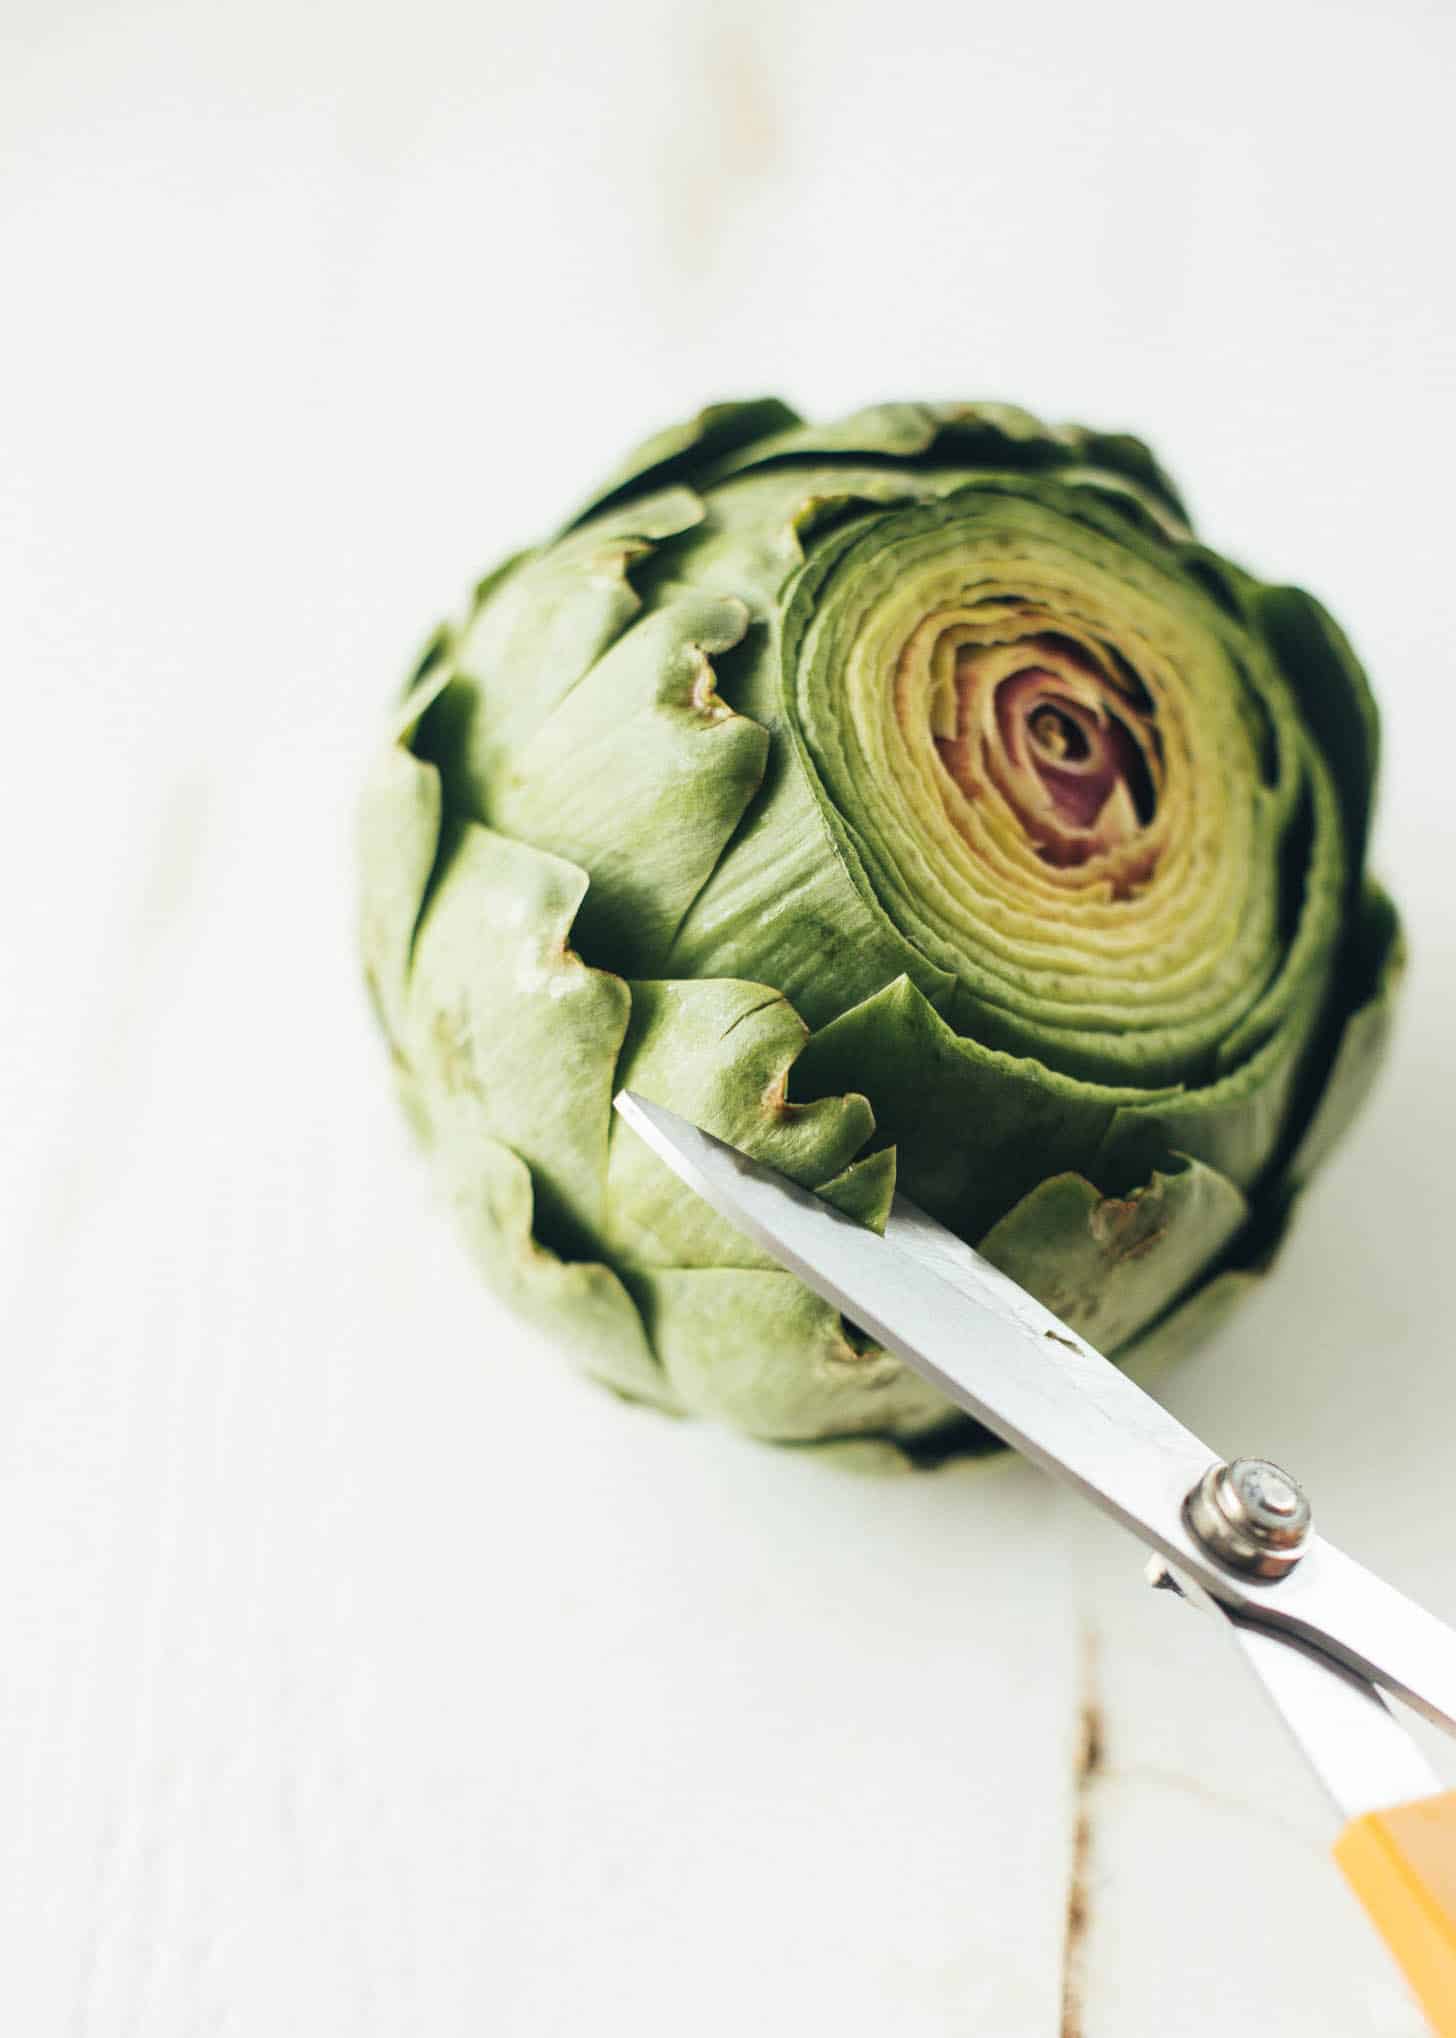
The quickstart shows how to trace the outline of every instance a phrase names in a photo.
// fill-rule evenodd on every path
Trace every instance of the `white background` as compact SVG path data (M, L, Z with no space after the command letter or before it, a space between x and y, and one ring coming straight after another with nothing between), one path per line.
M547 525L628 442L710 397L775 388L818 415L886 395L997 396L1151 436L1216 544L1328 597L1375 671L1390 730L1378 859L1407 906L1416 956L1402 1032L1377 1104L1314 1194L1276 1284L1167 1391L1214 1443L1280 1455L1306 1476L1333 1532L1455 1616L1450 1527L1453 931L1452 480L1456 427L1450 118L1456 15L1429 4L781 5L172 5L3 0L0 236L0 699L0 2024L28 2038L560 2038L832 2030L849 2038L1201 2038L1243 2019L1285 2038L1419 2028L1327 1857L1331 1821L1210 1628L1140 1590L1136 1554L1016 1463L876 1478L619 1407L527 1343L476 1289L404 1146L354 983L348 809L380 703L428 628L496 554ZM1086 1825L1085 1929L1063 1973L1077 1819ZM1078 1786L1078 1716L1090 1696L1103 1717L1104 1765Z

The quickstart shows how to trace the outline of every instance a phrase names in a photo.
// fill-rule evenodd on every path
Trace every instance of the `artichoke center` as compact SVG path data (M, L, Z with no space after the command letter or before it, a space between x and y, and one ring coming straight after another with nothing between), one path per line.
M976 797L989 782L1000 793L1041 862L1059 869L1074 868L1114 851L1134 851L1121 879L1124 890L1147 880L1157 856L1150 842L1144 857L1134 852L1157 810L1161 757L1151 706L1136 697L1135 683L1123 679L1110 657L1104 661L1071 640L1044 634L1009 644L956 644L936 712L936 746L946 770L968 797Z
M1044 758L1059 763L1077 763L1088 757L1091 749L1089 738L1069 704L1059 703L1054 698L1039 703L1028 718L1028 729L1040 762Z

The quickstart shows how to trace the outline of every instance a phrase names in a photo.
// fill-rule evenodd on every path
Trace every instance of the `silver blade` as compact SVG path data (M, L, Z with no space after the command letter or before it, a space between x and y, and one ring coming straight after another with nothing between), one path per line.
M1331 1800L1346 1820L1436 1794L1442 1788L1434 1770L1372 1681L1288 1635L1251 1624L1182 1573L1155 1557L1149 1561L1147 1577L1156 1588L1169 1590L1217 1622L1260 1687Z
M1436 1794L1442 1787L1432 1767L1370 1681L1289 1639L1230 1616L1223 1610L1229 1630L1244 1659L1336 1807L1347 1820Z
M1456 1632L1318 1536L1296 1570L1278 1582L1245 1578L1223 1568L1184 1527L1183 1501L1217 1455L1060 1320L933 1220L897 1196L884 1238L665 1108L625 1091L615 1100L618 1111L680 1179L817 1293L1011 1445L1078 1489L1224 1604L1258 1624L1294 1635L1409 1701L1438 1723L1456 1732Z

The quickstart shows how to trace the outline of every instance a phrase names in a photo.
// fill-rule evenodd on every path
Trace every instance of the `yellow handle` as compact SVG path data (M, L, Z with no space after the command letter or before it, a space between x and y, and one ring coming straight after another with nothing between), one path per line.
M1407 1978L1439 2038L1456 2038L1456 1790L1357 1818L1345 1829L1335 1847L1335 1858Z

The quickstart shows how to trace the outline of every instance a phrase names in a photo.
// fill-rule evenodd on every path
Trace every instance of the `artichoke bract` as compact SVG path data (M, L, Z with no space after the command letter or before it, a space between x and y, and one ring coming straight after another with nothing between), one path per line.
M1044 424L1010 406L888 404L818 427L773 400L720 405L647 441L552 540L506 561L430 644L409 684L362 805L363 937L367 975L405 1097L484 1269L511 1302L620 1393L790 1441L880 1434L932 1455L974 1437L966 1418L687 1194L610 1108L624 1084L688 1117L875 1226L897 1186L1114 1356L1172 1353L1208 1332L1271 1263L1302 1187L1366 1095L1386 1037L1401 948L1394 909L1363 868L1379 737L1369 688L1344 635L1310 595L1261 582L1194 540L1176 489L1137 438Z

